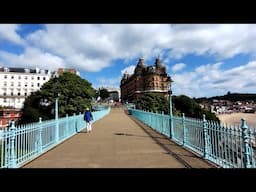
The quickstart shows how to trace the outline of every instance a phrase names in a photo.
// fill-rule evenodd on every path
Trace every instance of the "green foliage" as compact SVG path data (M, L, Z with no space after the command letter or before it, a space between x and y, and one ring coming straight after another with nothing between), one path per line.
M216 116L216 115L201 108L198 103L197 103L192 99L184 95L180 95L182 96L174 96L172 97L173 109L173 115L178 116L179 116L183 113L185 113L185 116L189 117L198 118L202 118L204 113L206 115L206 119L209 120L219 121L219 120ZM168 114L169 105L169 101L163 95L155 93L147 93L138 100L137 100L135 104L137 109L144 110L149 110L155 112L160 112L164 111L165 114Z
M110 96L110 95L107 89L103 88L102 88L100 89L99 89L96 95L96 97L100 96L102 100L104 100Z
M40 90L34 93L27 97L24 103L24 106L22 110L22 118L20 123L25 123L38 121L38 118L41 117L45 120L48 119L53 119L54 117L55 100L58 92L59 102L59 116L62 117L66 115L73 115L73 112L77 114L84 111L86 107L91 107L91 98L95 96L95 90L91 87L91 83L86 80L82 79L78 76L74 74L70 73L63 73L63 75L58 78L51 79L42 86Z
M224 100L228 100L233 102L240 101L255 101L256 103L256 94L239 93L230 93L230 91L225 95L221 96L217 96L208 98L197 98L196 101L199 102L208 101L212 101L213 99Z
M173 98L173 102L175 106L175 108L183 113L188 117L198 118L202 118L204 113L206 115L206 119L209 120L219 121L218 117L214 114L201 108L197 102L194 102L196 101L192 99L187 96L183 95L179 96L174 96Z
M146 93L135 103L137 109L145 110L149 110L155 112L160 112L164 111L165 114L169 113L168 112L168 102L166 98L164 98L164 96L160 94L154 93Z

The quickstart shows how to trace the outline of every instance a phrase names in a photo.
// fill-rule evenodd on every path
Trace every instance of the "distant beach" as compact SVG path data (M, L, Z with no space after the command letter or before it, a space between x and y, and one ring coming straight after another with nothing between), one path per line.
M254 113L233 113L229 114L221 114L216 116L220 119L221 123L226 123L230 125L235 125L233 124L240 125L241 125L241 118L245 118L246 120L247 126L250 127L256 128L256 114Z

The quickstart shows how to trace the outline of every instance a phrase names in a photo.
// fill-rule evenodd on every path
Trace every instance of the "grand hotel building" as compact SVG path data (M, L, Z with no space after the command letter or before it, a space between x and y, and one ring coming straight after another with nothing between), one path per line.
M166 71L166 67L164 66L159 58L156 59L154 65L150 66L146 66L144 62L144 59L140 58L135 68L134 73L130 75L126 73L123 76L121 80L120 86L121 92L121 98L122 102L133 102L140 98L144 93L158 93L162 94L167 97L168 95L168 86L171 80L170 76L167 75Z
M46 82L51 78L52 74L49 70L43 70L38 68L34 69L14 68L0 67L0 106L21 109L25 100L25 98L31 94L31 92L34 92L40 89L42 85Z

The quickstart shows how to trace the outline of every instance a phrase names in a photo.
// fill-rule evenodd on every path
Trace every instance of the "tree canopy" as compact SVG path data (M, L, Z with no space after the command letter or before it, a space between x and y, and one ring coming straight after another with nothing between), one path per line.
M220 96L216 96L208 98L197 98L196 101L199 102L212 101L213 99L228 100L233 102L240 101L256 101L256 94L248 93L231 93L229 90L226 95Z
M96 97L100 96L101 99L104 100L110 96L110 95L107 89L103 88L101 88L97 91L96 96Z
M146 93L138 100L137 100L135 104L137 109L153 111L154 112L163 112L166 114L170 113L168 112L169 108L169 104L168 99L165 98L162 94L154 93ZM173 106L173 114L178 115L179 115L179 112Z
M198 103L197 103L192 99L187 96L183 95L179 96L173 96L172 99L173 107L172 105L173 113L173 114L177 116L181 115L181 113L185 113L185 116L189 117L198 118L202 118L204 113L206 115L206 119L210 120L219 121L215 114L212 113L201 108ZM155 112L163 112L168 115L169 103L168 99L163 96L163 95L155 93L146 93L138 100L137 100L135 104L137 109L144 110L149 110Z
M175 108L181 112L182 113L186 113L184 114L188 117L198 118L202 119L204 113L205 115L207 120L212 120L216 121L220 122L219 121L218 117L214 114L201 108L197 102L189 97L185 95L181 95L179 96L175 96L173 97L173 101Z
M58 95L59 100L58 102L59 110L59 117L63 117L67 114L69 115L73 115L73 113L78 113L84 111L86 107L91 107L91 103L92 97L94 97L96 92L92 87L91 83L84 79L82 79L78 76L72 73L65 72L63 75L57 78L53 78L44 84L39 91L33 93L25 99L23 110L22 108L22 117L19 123L25 123L37 121L40 116L45 120L48 119L53 119L54 117L55 100Z

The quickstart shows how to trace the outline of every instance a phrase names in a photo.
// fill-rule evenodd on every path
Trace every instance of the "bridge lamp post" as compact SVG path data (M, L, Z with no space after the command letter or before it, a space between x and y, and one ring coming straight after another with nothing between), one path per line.
M168 87L169 103L169 107L170 123L170 137L172 140L173 136L173 118L172 103L172 94L171 83L174 81L170 78L169 77L168 83Z
M54 95L55 99L55 119L56 125L55 134L55 138L56 144L59 140L59 129L58 114L58 107L59 93L57 91L58 79L56 79L60 76L56 73L54 76L55 86L55 91Z

